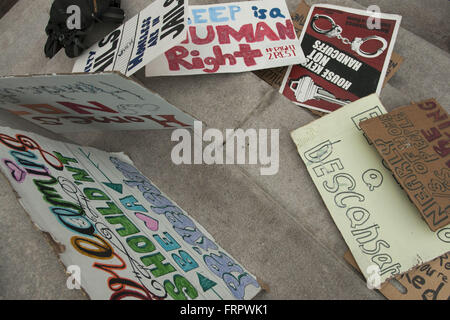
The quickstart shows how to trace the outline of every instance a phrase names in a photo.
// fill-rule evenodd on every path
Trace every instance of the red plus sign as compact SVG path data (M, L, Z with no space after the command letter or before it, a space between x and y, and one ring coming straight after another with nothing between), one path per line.
M239 46L240 50L235 52L234 51L234 56L237 57L241 57L243 58L246 65L247 66L251 66L256 65L256 62L254 58L263 56L260 50L259 49L253 50L252 50L250 45L248 44L239 44Z

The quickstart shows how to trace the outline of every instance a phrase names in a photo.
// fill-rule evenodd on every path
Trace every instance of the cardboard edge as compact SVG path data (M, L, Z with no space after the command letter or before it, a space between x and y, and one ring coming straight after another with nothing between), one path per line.
M139 86L143 89L148 91L162 100L165 101L175 108L184 113L188 116L194 119L194 121L201 121L197 117L177 106L151 89L145 86L135 75L127 76L118 71L99 71L101 72L84 73L86 72L62 73L56 73L36 74L12 75L0 76L0 80L4 79L19 78L49 77L60 76L72 76L70 75L85 76L100 75L104 74L109 75L115 75L132 82ZM173 129L177 129L175 126L171 128L147 129L144 130L158 130L165 129L169 130ZM51 132L55 133L47 128L39 126ZM100 129L92 130L93 131L105 131ZM21 117L21 118L31 123L33 122ZM185 128L194 128L192 126ZM119 130L122 131L128 131L126 130ZM80 132L78 131L72 131L75 132Z
M441 229L450 226L450 218L446 225L436 226L432 226L428 223L423 214L417 207L412 200L409 194L402 188L402 190L413 204L417 211L417 213L428 228L434 233ZM419 104L423 104L427 102L431 101L435 103L445 110L445 108L434 98L427 98L429 99L422 100L418 102L413 101L408 105L399 106L394 109L395 111L399 111L410 108ZM372 118L360 122L360 126L368 140L369 138L365 132L367 131L363 128L371 123L377 120L378 117ZM376 151L379 155L378 148L373 147ZM433 260L428 261L423 261L421 264L429 262Z
M42 234L44 238L53 251L56 256L58 262L64 269L64 273L67 275L71 275L67 271L67 267L62 261L60 255L65 252L66 249L64 245L57 241L52 234L48 231L46 231L42 228L35 222L31 216L29 211L23 206L21 199L22 199L13 186L8 178L1 169L0 171L0 175L7 181L8 187L12 190L17 203L27 215L34 229ZM80 291L87 299L92 300L86 290L84 289L82 284L80 284Z

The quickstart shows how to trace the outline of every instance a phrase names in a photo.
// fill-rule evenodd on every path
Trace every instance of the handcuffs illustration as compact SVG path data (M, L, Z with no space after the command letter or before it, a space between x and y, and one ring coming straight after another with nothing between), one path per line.
M343 31L342 27L336 24L334 20L330 17L326 15L316 14L311 21L311 26L315 32L325 35L330 38L336 38L342 41L344 44L351 45L352 50L356 52L359 55L366 58L375 58L382 54L388 46L388 42L383 38L375 35L362 38L357 37L352 41L342 36L341 34ZM362 45L369 40L376 40L382 42L382 47L376 51L372 53L363 51L361 48ZM331 24L331 29L322 29L316 26L316 21L320 19L327 19Z

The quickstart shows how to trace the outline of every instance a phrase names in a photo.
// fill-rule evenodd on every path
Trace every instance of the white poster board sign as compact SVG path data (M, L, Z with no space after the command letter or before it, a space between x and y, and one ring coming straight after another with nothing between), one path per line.
M129 158L123 154L111 154L92 148L59 142L31 133L0 127L0 168L18 194L20 202L40 230L49 233L60 249L60 260L72 273L72 285L80 285L92 299L148 299L152 300L175 299L252 299L261 289L255 278L229 254L215 242L214 238L199 224L136 169Z
M195 6L189 6L188 30L186 40L174 46L146 66L146 76L179 75L241 72L303 63L306 61L295 32L292 20L285 1L265 0L261 1L247 1Z
M376 150L365 138L359 122L387 113L377 96L374 94L350 104L326 116L292 132L291 136L297 147L298 151L308 170L329 211L366 279L372 281L379 280L379 285L395 275L404 273L416 266L429 261L449 251L450 247L450 227L433 233L423 220L414 205L394 179L391 172L383 166L382 159Z
M0 107L9 111L51 131L58 133L95 130L131 130L176 128L183 127L192 127L195 119L175 107L159 96L133 80L117 73L84 74L63 74L28 76L4 77L0 78Z
M182 41L185 37L186 31L187 5L187 0L156 0L138 14L126 22L83 53L76 61L72 72L81 72L118 71L127 76L130 76L168 49Z

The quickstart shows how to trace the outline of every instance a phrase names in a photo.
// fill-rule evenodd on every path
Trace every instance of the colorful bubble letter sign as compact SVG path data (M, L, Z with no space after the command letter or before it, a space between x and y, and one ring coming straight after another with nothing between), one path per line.
M54 141L31 133L0 127L0 168L18 194L21 203L39 229L49 234L62 250L59 255L61 262L69 269L78 269L72 274L91 299L123 299L127 298L159 300L168 299L251 299L261 290L255 278L218 244L208 232L136 169L124 154L110 154L96 149Z
M127 76L132 75L152 60L185 38L186 31L187 5L187 1L183 0L156 0L138 14L126 22L83 53L76 61L72 72L118 71Z
M450 228L444 228L436 232L431 231L421 217L413 203L409 201L407 195L397 183L389 170L384 166L381 158L374 147L368 143L360 126L360 122L386 113L377 95L373 94L348 105L326 116L292 132L291 135L306 166L333 219L350 249L358 265L366 279L372 281L378 280L380 284L394 276L408 271L416 266L429 261L449 251L450 245Z
M157 95L135 81L119 74L120 73L110 73L86 74L71 74L7 77L0 78L0 107L51 131L59 133L79 131L100 130L131 130L154 129L167 129L185 127L192 127L195 119L175 107Z
M185 40L169 49L162 55L146 66L146 76L199 74L241 72L303 63L305 59L295 32L294 27L288 9L284 0L277 1L267 0L263 1L248 1L196 6L189 6L188 32Z

